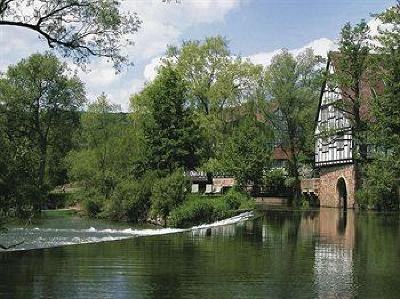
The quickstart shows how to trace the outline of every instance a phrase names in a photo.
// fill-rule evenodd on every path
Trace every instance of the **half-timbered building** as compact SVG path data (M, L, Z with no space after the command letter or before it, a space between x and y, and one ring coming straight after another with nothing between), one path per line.
M344 107L341 102L348 100L340 86L334 86L333 82L325 82L322 88L316 120L315 133L315 167L319 173L318 195L321 206L351 208L355 206L355 172L353 156L354 151L353 149L354 145L352 131L352 123L346 112L340 107ZM361 82L362 110L365 118L367 113L369 100L371 97L371 92L368 82ZM327 65L327 71L332 75L335 71L335 62L339 58L337 53L330 53Z

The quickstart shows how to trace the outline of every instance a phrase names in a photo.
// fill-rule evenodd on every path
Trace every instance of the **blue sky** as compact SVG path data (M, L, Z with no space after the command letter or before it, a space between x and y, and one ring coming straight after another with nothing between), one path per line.
M232 52L250 58L253 62L267 65L273 55L281 48L287 48L295 54L307 47L312 47L317 53L322 55L332 48L343 24L348 21L354 23L363 18L375 25L369 14L379 12L392 5L396 1L376 0L233 0L180 0L180 3L165 4L158 0L125 0L122 9L136 11L143 21L142 29L135 36L136 46L125 49L135 64L133 68L116 75L111 65L101 60L95 60L91 66L91 73L79 73L87 88L89 100L94 100L101 92L105 92L113 102L121 105L123 110L127 110L129 106L129 95L140 91L145 83L154 77L159 59L163 54L168 44L179 44L182 40L197 39L219 34L229 39ZM32 53L47 50L45 42L38 40L37 35L22 29L18 29L2 26L0 30L0 71L6 69L7 65L16 63L20 59Z
M370 19L370 12L380 12L395 2L394 1L374 0L268 0L255 0L245 2L240 8L234 9L226 16L224 22L191 28L184 32L184 38L201 38L205 35L223 34L231 40L231 45L235 52L239 52L245 55L250 55L255 52L270 51L281 48L299 48L313 40L325 37L331 39L337 38L338 33L345 22L358 22L361 18Z

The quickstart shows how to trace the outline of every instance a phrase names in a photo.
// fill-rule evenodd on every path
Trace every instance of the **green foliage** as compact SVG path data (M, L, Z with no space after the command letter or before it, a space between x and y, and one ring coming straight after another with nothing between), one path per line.
M72 204L72 194L68 193L56 192L53 192L49 193L45 202L44 205L47 209L62 209L68 207L71 202Z
M136 113L144 115L144 118L140 119L143 123L143 130L148 152L147 162L152 169L166 170L170 172L178 168L182 167L190 170L199 165L199 160L198 149L201 148L201 132L194 121L192 111L187 105L187 91L186 86L173 66L162 67L156 79L138 96L132 100L133 107Z
M186 200L186 193L189 188L189 180L184 174L183 169L178 169L173 173L167 176L160 179L154 183L152 190L151 200L152 204L152 215L155 216L160 215L165 221L170 212L172 210Z
M169 218L169 224L174 227L185 227L207 223L211 223L235 215L239 209L242 210L250 209L254 208L254 201L245 194L232 190L231 190L225 195L216 197L196 196L189 196L188 200L173 210L172 211Z
M399 47L400 37L400 4L376 16L384 23L377 38L378 44L375 48L377 55L373 55L369 61L370 66L373 70L371 81L377 85L385 82L383 92L378 89L374 94L372 105L372 110L375 121L371 123L367 126L369 138L368 142L375 146L376 152L371 163L365 166L366 170L364 174L364 179L360 190L357 195L357 200L361 207L378 209L383 210L395 210L399 209L400 194L399 193L400 163L400 118L399 114L400 100L400 51Z
M266 68L264 76L265 80L262 86L264 96L261 103L264 106L265 118L269 120L274 130L275 144L288 152L288 168L289 176L294 179L293 189L294 199L300 200L300 188L299 169L301 162L309 162L313 160L313 156L314 150L313 142L314 130L314 121L319 97L322 75L322 71L320 65L321 59L313 54L312 50L309 49L295 58L289 52L284 51L274 57L270 66ZM265 97L272 100L265 102Z
M101 211L103 207L103 199L94 195L92 195L84 200L83 201L83 208L86 212L89 217L94 217L98 215Z
M267 145L272 139L271 133L263 122L261 123L254 119L246 119L235 127L230 135L219 149L217 156L217 160L212 160L207 167L214 168L217 172L228 173L236 178L238 185L243 186L247 185L251 183L257 184L261 183L264 170L266 169L270 161L270 150ZM216 163L213 166L211 163Z
M40 206L48 190L58 183L66 181L65 167L61 162L67 153L73 146L72 136L79 126L78 112L85 101L85 94L82 82L76 77L70 74L66 65L62 63L53 55L47 54L35 54L21 61L17 65L9 67L5 75L0 80L0 125L1 129L0 140L2 147L1 164L6 167L0 169L0 197L10 213L17 214L40 210Z
M96 102L90 104L86 113L82 113L81 120L82 128L81 133L78 139L79 149L70 152L67 158L67 162L69 167L69 175L72 180L78 181L87 192L95 193L105 198L109 198L117 185L121 180L126 178L131 171L139 141L135 138L130 129L130 123L126 115L119 113L119 108L113 104L109 103L104 94L98 98Z
M356 198L361 207L368 208L372 208L380 210L399 210L400 194L399 170L400 166L399 162L387 157L380 157L368 164L362 188L357 194Z
M151 204L151 197L153 185L158 176L155 172L149 172L144 175L142 179L138 181L123 181L117 186L110 199L106 203L104 211L102 215L113 220L119 220L123 219L132 222L140 222L146 220Z
M240 109L230 109L239 106L254 93L259 79L262 67L255 65L230 52L227 40L220 36L209 37L202 41L197 40L187 41L183 43L181 47L170 47L167 52L167 58L165 63L171 63L172 60L178 73L187 86L187 96L188 100L187 104L195 111L196 120L204 133L205 139L205 146L201 148L201 153L204 160L215 157L217 145L224 140L226 130L229 126L230 120L232 116L236 117L240 116Z
M287 173L284 169L278 168L274 168L276 169L272 169L265 173L264 178L264 184L268 186L283 187L281 188L285 187L286 184L285 183L287 179Z
M391 152L393 157L400 157L400 117L399 113L400 101L400 50L399 46L400 40L400 3L396 6L387 10L378 16L383 23L383 28L389 26L390 29L382 29L378 38L380 46L375 49L380 54L374 56L374 62L376 65L376 80L385 82L385 87L383 93L377 94L373 101L374 115L377 121L373 123L374 143L384 148L389 152Z

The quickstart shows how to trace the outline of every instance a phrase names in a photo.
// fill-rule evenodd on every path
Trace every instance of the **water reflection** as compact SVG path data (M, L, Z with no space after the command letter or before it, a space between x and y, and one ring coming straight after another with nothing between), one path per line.
M319 214L319 239L315 247L315 260L314 265L316 290L321 298L352 298L355 294L355 286L353 282L353 265L354 229L354 211L335 210L331 211L322 208Z
M354 297L371 298L396 298L400 292L400 223L399 214L358 213L327 209L307 211L271 210L262 207L254 219L231 225L203 228L178 234L135 238L122 241L80 245L24 252L0 253L0 298L196 298L350 298Z

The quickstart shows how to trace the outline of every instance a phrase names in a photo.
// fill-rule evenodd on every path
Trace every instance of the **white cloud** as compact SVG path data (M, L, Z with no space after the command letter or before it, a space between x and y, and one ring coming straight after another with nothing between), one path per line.
M327 57L328 52L337 48L335 42L329 39L325 38L321 38L311 42L300 48L294 49L289 50L290 53L296 56L297 55L309 48L313 49L315 55L319 55L323 57ZM249 56L250 61L256 64L267 65L271 63L273 57L278 54L283 50L278 49L273 51L257 53Z
M135 46L127 49L127 52L135 59L148 59L165 52L167 45L177 43L182 33L189 28L201 24L209 24L217 22L223 22L226 15L231 11L246 2L245 0L186 0L176 3L173 1L169 3L163 3L159 0L149 0L145 1L127 1L123 2L124 9L137 12L143 22L142 27L135 37Z
M102 59L94 62L90 65L90 71L86 72L82 71L79 67L71 66L78 71L78 76L88 85L94 88L106 88L110 85L121 79L121 74L116 73L115 69L114 69L112 64L106 61L106 59Z
M25 57L35 52L42 51L41 42L34 33L30 31L25 29L17 28L10 26L0 26L0 71L5 71L8 65L17 63L20 59Z
M124 50L134 62L152 60L144 68L143 73L143 77L132 79L133 75L129 72L115 75L111 65L103 61L95 62L90 66L91 72L86 74L81 72L81 77L86 83L90 94L99 94L103 91L107 91L108 96L113 102L121 105L123 110L128 110L129 104L129 96L142 90L146 81L152 81L155 77L157 73L157 68L161 63L162 54L164 53L168 45L178 43L181 36L184 31L196 25L207 23L223 22L226 15L231 11L247 1L248 0L186 0L179 3L172 2L168 4L163 3L159 0L148 0L144 1L128 1L122 2L122 8L128 10L136 12L143 22L142 26L138 33L134 36L135 45Z
M144 71L144 76L145 80L150 82L151 81L155 78L158 72L158 69L162 62L162 57L158 56L154 58L153 58L150 63L145 66Z

